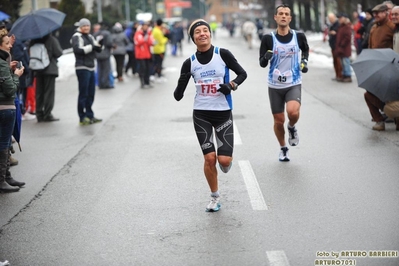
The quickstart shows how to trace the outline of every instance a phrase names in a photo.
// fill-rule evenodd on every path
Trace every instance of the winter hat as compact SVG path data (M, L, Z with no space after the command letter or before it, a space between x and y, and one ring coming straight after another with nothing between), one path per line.
M195 43L193 37L195 28L201 25L203 25L207 26L208 30L211 32L210 26L206 21L202 19L198 19L198 20L193 21L189 28L188 27L188 32L193 42Z
M372 13L372 9L370 8L368 9L367 9L364 11L372 16L373 14Z
M373 14L375 12L381 12L386 11L388 10L388 6L384 4L378 4L380 5L376 5L372 10Z
M87 26L91 26L91 25L90 21L86 18L82 18L82 20L81 18L78 24L79 27Z

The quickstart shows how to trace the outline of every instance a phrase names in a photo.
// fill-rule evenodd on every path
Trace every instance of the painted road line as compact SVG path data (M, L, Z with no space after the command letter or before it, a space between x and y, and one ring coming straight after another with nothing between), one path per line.
M284 251L280 250L275 250L277 251L266 251L266 253L269 263L270 266L289 266L289 263Z
M268 209L264 199L258 183L255 175L249 161L245 160L241 160L243 161L238 161L239 166L246 185L250 200L253 210L266 210Z
M242 141L238 130L235 122L233 122L234 130L234 145L242 145Z

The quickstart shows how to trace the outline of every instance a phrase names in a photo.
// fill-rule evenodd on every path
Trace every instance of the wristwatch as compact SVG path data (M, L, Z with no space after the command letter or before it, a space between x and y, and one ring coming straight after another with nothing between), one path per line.
M238 84L232 81L230 81L230 85L231 85L233 91L236 91L238 87Z

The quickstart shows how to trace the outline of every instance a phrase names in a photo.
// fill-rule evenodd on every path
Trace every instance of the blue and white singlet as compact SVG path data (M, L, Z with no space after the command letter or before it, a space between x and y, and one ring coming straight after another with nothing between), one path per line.
M271 32L272 37L273 41L273 56L270 62L270 65L268 77L269 88L280 89L291 87L302 83L302 79L300 69L300 50L297 39L297 35L294 29L292 31L293 36L290 42L286 43L282 43L278 41L276 37L274 32Z
M204 65L199 62L194 53L191 57L191 73L195 83L196 91L194 102L194 110L204 110L223 111L232 109L232 99L231 94L227 95L217 91L220 84L227 83L230 81L229 74L229 69L221 57L219 47L214 47L213 57L209 63Z

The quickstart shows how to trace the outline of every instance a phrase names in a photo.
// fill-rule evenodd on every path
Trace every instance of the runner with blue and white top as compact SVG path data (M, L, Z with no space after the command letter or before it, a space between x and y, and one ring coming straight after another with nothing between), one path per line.
M277 24L277 30L268 34L263 36L261 43L259 54L260 55L259 62L261 67L265 68L270 61L269 73L267 77L269 89L268 88L270 105L274 119L274 131L280 146L279 160L285 162L290 161L288 153L288 148L285 141L285 132L284 127L285 117L284 110L286 109L287 115L289 120L287 126L289 136L288 141L291 146L297 146L299 143L299 137L295 126L299 119L301 102L301 96L302 74L308 71L307 64L309 52L309 48L305 34L294 30L290 29L289 24L291 21L291 11L289 6L285 5L281 5L276 8L274 18Z
M188 33L197 47L196 53L186 59L181 68L181 72L177 87L174 92L175 99L179 101L183 98L185 90L191 76L194 80L196 90L196 94L194 99L193 116L194 126L198 140L204 156L204 173L211 191L211 200L205 210L209 212L217 212L220 208L220 194L219 194L216 163L218 162L221 170L226 173L230 170L232 163L232 158L234 143L233 121L232 110L233 108L231 91L235 91L240 84L246 79L247 75L246 71L239 65L236 59L229 50L213 46L211 43L211 32L209 24L205 21L200 19L193 22L188 29ZM230 80L230 69L238 76L234 79ZM216 137L216 143L214 143L214 134Z

